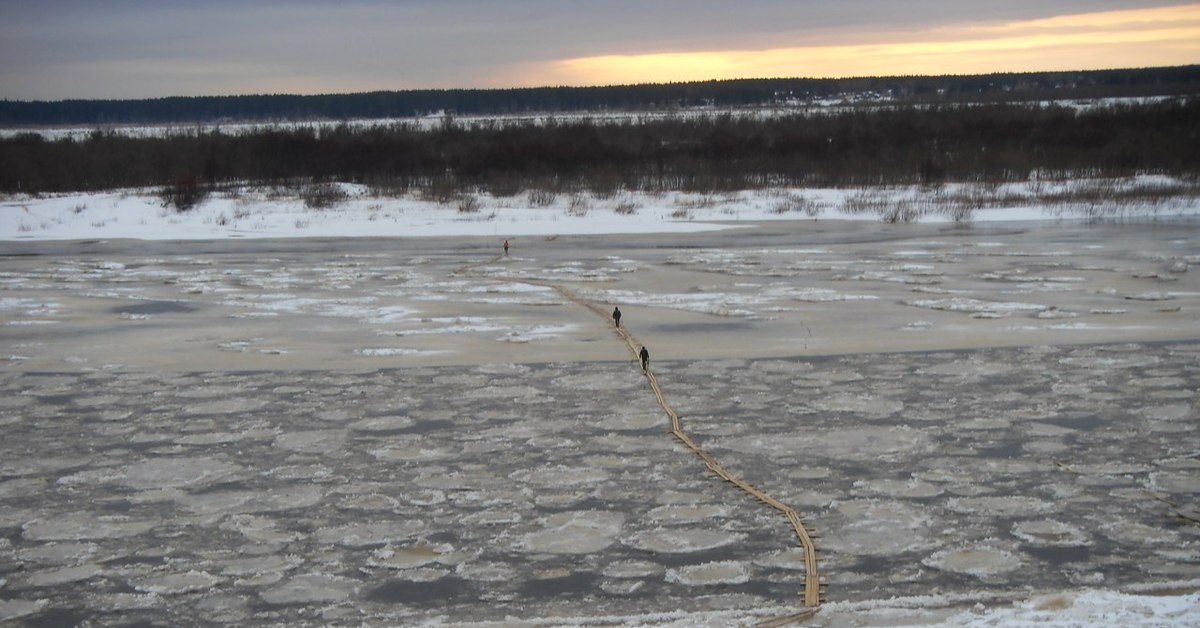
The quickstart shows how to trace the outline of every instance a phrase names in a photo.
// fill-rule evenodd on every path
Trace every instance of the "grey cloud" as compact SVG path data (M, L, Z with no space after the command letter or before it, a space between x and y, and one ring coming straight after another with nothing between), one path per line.
M157 2L148 0L20 2L0 0L0 98L132 97L228 92L235 83L239 91L254 91L255 71L264 85L292 79L312 82L311 92L362 84L360 90L482 85L518 65L580 56L722 49L759 49L827 43L847 33L883 29L923 29L963 21L1028 19L1074 12L1170 5L1161 0L1011 0L1007 2L851 0L691 0L578 2L558 0L356 0L334 3L314 0ZM244 73L226 77L204 68L241 68ZM169 64L177 64L178 74L172 77ZM155 74L137 68L163 68Z

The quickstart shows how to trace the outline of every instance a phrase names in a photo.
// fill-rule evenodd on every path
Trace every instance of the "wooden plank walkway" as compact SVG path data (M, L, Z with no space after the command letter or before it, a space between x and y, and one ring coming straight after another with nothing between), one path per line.
M820 580L815 546L810 533L803 523L799 513L793 508L772 497L763 490L736 476L723 466L708 452L698 445L692 437L684 431L681 417L670 405L651 368L643 371L658 402L671 421L673 435L686 447L701 459L711 472L752 496L760 502L782 513L789 521L803 550L805 563L805 583L803 595L804 607L815 608L821 604ZM584 300L563 285L538 283L558 291L564 298L589 310L611 323L610 313L592 303ZM642 345L627 329L614 326L614 330L626 344L631 354L640 367L639 351ZM801 613L803 617L795 616L797 621L812 615Z
M782 514L788 521L795 533L804 554L805 568L805 578L802 599L805 610L795 614L770 619L758 624L762 626L782 626L805 621L815 614L823 600L816 550L811 533L805 526L798 512L742 478L738 478L721 464L684 431L681 417L670 405L652 370L647 368L643 372L659 404L671 420L671 433L688 449L701 459L709 471ZM639 351L642 345L626 328L614 326L610 313L597 305L581 298L573 291L565 286L549 282L524 278L508 280L554 289L565 299L592 312L612 325L615 332L626 344L636 364L640 367ZM499 255L486 261L469 264L457 270L454 274L468 273L478 267L497 262L505 256Z

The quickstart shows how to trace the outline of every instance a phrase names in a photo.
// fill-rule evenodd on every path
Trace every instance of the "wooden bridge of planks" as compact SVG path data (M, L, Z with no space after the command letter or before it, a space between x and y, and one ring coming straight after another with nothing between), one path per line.
M812 535L803 523L799 514L795 509L777 500L761 489L734 475L698 444L684 431L681 418L668 402L652 370L647 369L643 372L658 402L671 421L671 433L687 448L700 458L711 472L766 505L781 513L791 525L803 550L805 565L805 579L802 600L806 610L799 613L762 622L760 626L780 626L805 620L812 616L823 601L816 551ZM549 288L558 292L563 298L594 313L612 324L609 312L590 302L579 297L575 292L564 286L544 281L523 278L512 281ZM624 328L614 326L614 331L626 344L635 361L640 365L639 354L641 343ZM470 264L459 269L456 274L468 272L477 267L497 262L504 256L497 256L487 261Z

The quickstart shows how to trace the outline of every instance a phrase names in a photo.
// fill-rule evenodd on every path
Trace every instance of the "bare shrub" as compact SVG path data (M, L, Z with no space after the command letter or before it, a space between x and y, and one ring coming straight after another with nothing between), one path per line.
M464 194L459 197L457 204L458 213L474 213L478 212L482 205L478 197L472 194Z
M771 209L772 213L783 214L794 212L803 212L810 217L814 217L820 213L821 208L817 202L807 197L800 194L787 194L775 202Z
M639 208L638 204L630 200L623 200L614 207L614 212L619 215L631 215L635 214Z
M1200 188L1195 180L1180 178L1169 180L1142 180L1134 178L1116 179L1097 179L1072 180L1055 186L1047 185L1037 197L1038 201L1058 214L1078 216L1088 221L1098 221L1120 217L1137 208L1148 208L1156 212L1163 206L1168 206L1179 199L1196 198L1200 195Z
M589 197L584 194L576 194L571 197L568 207L568 213L574 216L584 216L591 208L591 201Z
M302 187L300 191L300 197L307 208L314 209L327 209L343 202L347 197L346 192L337 184L329 182L311 183Z
M373 196L384 197L398 197L406 195L410 190L409 179L402 177L375 177L367 180L367 185L370 192Z
M489 178L484 187L486 191L496 198L507 198L514 197L521 193L525 188L519 177L512 175L497 175Z
M671 218L679 220L692 220L692 215L691 210L686 208L678 208L671 214Z
M163 188L159 194L165 205L175 207L177 211L182 212L187 211L201 204L208 196L208 190L195 175L187 174L178 177L169 185Z
M921 214L916 205L916 202L911 199L897 199L891 204L881 209L879 213L882 221L890 224L899 223L907 223L915 221Z
M431 181L428 186L421 191L421 198L427 201L434 202L440 205L449 205L457 202L461 195L461 191L454 177L448 175L439 177Z
M697 198L691 198L677 197L676 204L680 208L689 210L700 209L711 209L717 205L717 198L711 194L705 194Z
M883 214L888 208L888 197L878 190L860 190L843 198L842 211L849 214L859 214L866 213Z
M974 207L964 204L959 204L949 207L949 214L956 225L964 225L971 222L973 218Z
M609 199L615 196L621 188L623 182L620 173L612 168L604 168L592 173L587 179L587 188L596 199Z
M557 194L549 189L541 188L529 189L527 196L528 203L532 207L547 207L554 204L557 199Z

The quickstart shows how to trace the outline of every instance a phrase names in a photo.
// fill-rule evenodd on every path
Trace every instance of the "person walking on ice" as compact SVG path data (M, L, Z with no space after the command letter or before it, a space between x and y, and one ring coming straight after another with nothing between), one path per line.
M620 326L621 313L618 306L614 308L612 315L613 320L616 327L619 328Z
M645 346L643 346L639 354L643 371L647 371L648 369L649 352Z
M504 254L507 256L509 253L509 246L510 248L509 242L506 238L503 243Z

